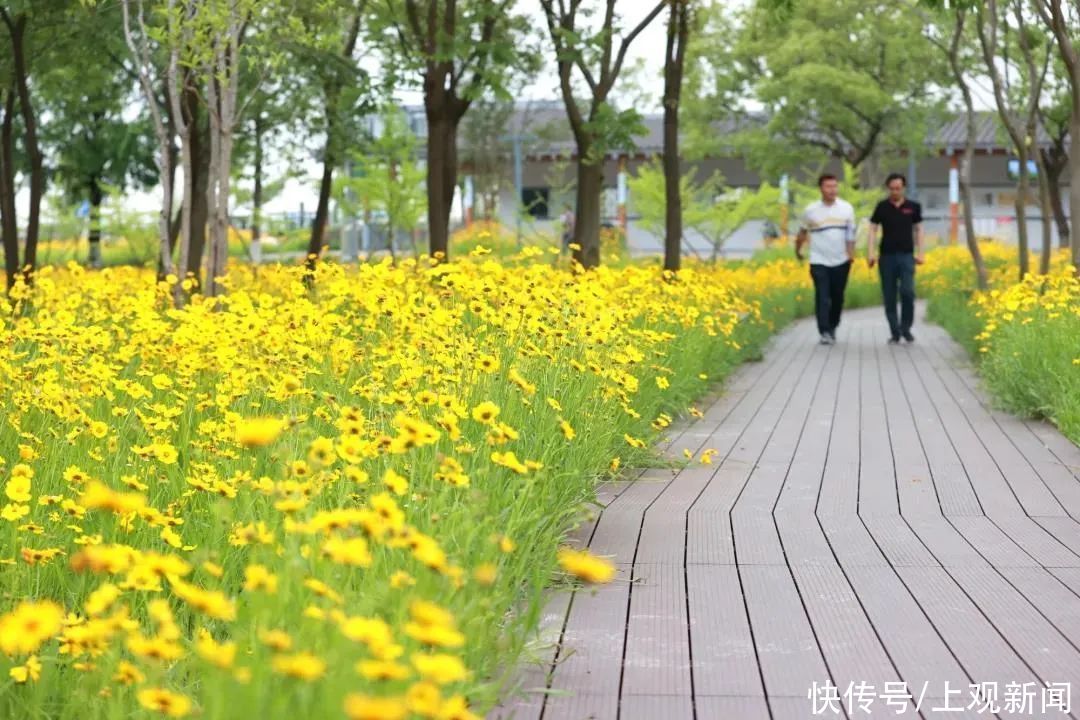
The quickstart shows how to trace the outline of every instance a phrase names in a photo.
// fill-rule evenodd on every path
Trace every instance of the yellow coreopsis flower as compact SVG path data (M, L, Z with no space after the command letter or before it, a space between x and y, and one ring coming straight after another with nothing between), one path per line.
M9 674L15 683L22 684L32 681L36 681L40 678L42 666L36 655L30 655L23 665L13 667L9 670Z
M280 419L263 417L246 419L239 422L236 431L236 440L239 444L250 448L267 446L277 439L285 427L285 423Z
M138 692L137 699L143 707L170 718L182 718L190 714L192 706L191 700L185 696L162 688L144 688Z
M558 560L561 567L568 573L582 580L592 583L607 583L613 579L616 571L614 565L609 561L594 555L586 550L575 550L571 548L561 548L558 553Z

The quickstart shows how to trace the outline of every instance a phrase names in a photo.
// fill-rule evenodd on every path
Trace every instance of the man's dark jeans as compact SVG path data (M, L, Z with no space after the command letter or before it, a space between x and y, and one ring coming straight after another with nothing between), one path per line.
M915 266L914 255L910 253L883 254L879 260L879 268L885 312L893 338L898 339L904 334L910 331L914 320L914 305L915 297L914 278ZM901 308L899 322L897 316L897 300L898 290Z
M839 323L843 306L845 291L852 262L849 261L837 266L829 266L818 264L810 264L810 270L815 290L815 305L818 328L820 334L834 334Z

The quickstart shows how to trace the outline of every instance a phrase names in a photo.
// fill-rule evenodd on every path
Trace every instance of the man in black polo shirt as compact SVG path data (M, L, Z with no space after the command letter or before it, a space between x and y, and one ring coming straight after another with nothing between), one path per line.
M901 338L908 342L914 341L911 329L914 319L914 277L915 265L923 263L923 235L921 205L906 198L906 177L895 172L887 177L888 198L878 203L871 218L870 233L868 244L868 263L871 268L878 263L886 315L891 331L889 344L897 344ZM879 249L875 248L879 226L883 231ZM901 307L899 321L897 317L897 300L898 288Z

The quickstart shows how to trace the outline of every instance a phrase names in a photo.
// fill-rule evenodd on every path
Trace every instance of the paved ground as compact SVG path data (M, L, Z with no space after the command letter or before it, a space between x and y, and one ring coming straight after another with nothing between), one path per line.
M747 365L732 377L723 396L709 405L705 418L678 430L666 451L673 457L710 447L720 451L713 465L645 472L639 479L602 487L603 510L595 524L577 533L597 553L615 557L621 579L601 588L551 598L539 650L544 663L524 670L523 692L489 717L533 719L728 719L843 717L1067 717L1054 707L1056 682L1080 690L1080 450L1046 423L1023 421L991 410L961 349L937 327L919 323L914 346L888 347L881 309L846 313L836 347L818 347L813 326L805 320L775 338L763 362ZM840 700L828 704L831 686Z

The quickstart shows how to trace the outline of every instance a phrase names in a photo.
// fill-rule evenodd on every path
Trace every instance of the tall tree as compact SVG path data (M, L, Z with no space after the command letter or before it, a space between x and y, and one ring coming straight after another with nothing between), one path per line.
M924 143L928 113L938 104L935 90L949 74L944 60L925 38L923 20L905 3L882 0L806 0L789 3L785 12L776 12L777 0L758 0L748 12L734 41L738 74L749 87L751 97L763 105L765 122L743 136L753 164L771 176L797 167L815 167L827 159L841 159L861 169L870 158L888 153L906 152Z
M429 250L433 258L447 258L451 209L457 184L458 166L457 129L473 102L487 92L506 98L507 74L531 67L533 52L522 39L526 25L524 18L514 13L514 0L384 0L380 5L376 27L392 65L397 67L392 76L403 71L419 77L423 92L427 127L426 147Z
M101 209L109 188L122 192L132 186L142 189L154 185L159 179L154 156L154 136L148 116L130 117L130 108L135 106L128 69L115 62L73 63L56 66L38 87L42 98L42 113L50 119L42 128L42 139L51 162L54 181L59 182L69 203L89 202L89 266L101 266ZM73 40L83 43L72 48L73 54L90 51L97 53L107 44L110 57L122 55L124 42L120 11L95 6L70 17Z
M1018 245L1020 278L1029 272L1029 246L1027 222L1027 207L1030 182L1028 163L1032 158L1032 150L1037 128L1038 104L1042 94L1042 87L1049 61L1049 54L1043 51L1041 59L1031 58L1031 62L1025 64L1022 74L1025 80L1018 98L1012 96L1003 73L1001 48L1010 40L1004 35L1008 24L1008 12L1012 11L1017 24L1016 33L1023 53L1036 53L1030 46L1032 39L1025 26L1021 0L987 0L985 5L976 5L977 30L987 72L991 80L998 113L1017 154L1019 167L1015 205Z
M1080 231L1076 231L1075 227L1080 217L1080 166L1080 47L1075 32L1080 25L1080 2L1065 0L1032 0L1044 27L1048 28L1053 36L1071 88L1071 118L1069 128L1070 145L1069 156L1070 200L1070 213L1074 227L1070 235L1072 264L1080 269Z
M162 203L159 213L159 258L158 269L159 279L164 279L173 272L173 235L171 231L172 222L173 192L176 164L173 137L176 130L165 73L157 73L153 55L153 38L147 22L143 0L121 0L124 34L126 43L134 60L139 87L151 119L157 145L155 159L162 192ZM157 84L164 86L164 98L159 100ZM137 27L132 27L133 1Z
M16 111L16 90L10 86L0 90L0 95L3 99L3 116L0 120L0 230L5 258L6 286L9 291L15 284L21 267L15 197L16 187L14 122Z
M1061 179L1069 165L1069 135L1072 116L1072 91L1062 64L1058 57L1047 80L1046 97L1039 105L1039 124L1046 138L1045 144L1038 145L1048 187L1051 209L1058 232L1059 247L1067 249L1070 245L1070 224L1063 198Z
M12 71L12 87L9 91L15 93L23 127L23 143L29 166L29 209L21 265L25 281L31 283L37 262L37 249L40 227L40 208L45 189L45 177L44 158L39 141L38 120L30 87L31 60L39 55L40 48L33 46L28 50L27 45L44 39L44 35L31 35L30 25L31 13L35 13L35 26L43 22L48 25L47 11L32 7L29 2L16 2L0 6L0 18L8 33ZM10 172L12 185L4 184L9 193L14 193L14 172ZM8 279L9 287L14 281L14 275L9 272Z
M679 114L686 54L691 24L692 0L670 0L670 5L665 54L664 80L663 160L665 180L666 207L664 253L664 269L674 272L680 270L682 235L682 210L680 184L682 176L680 159L679 132Z
M301 14L308 40L302 47L302 54L308 66L314 73L314 79L321 92L321 106L317 114L321 119L325 138L321 157L323 166L315 215L308 246L308 268L313 268L325 245L334 171L346 157L348 140L356 133L352 121L359 114L357 105L366 93L366 76L360 72L354 56L365 13L366 1L334 2L311 6Z
M588 14L581 8L582 0L541 0L555 54L561 93L577 149L576 215L574 226L575 260L586 269L596 267L600 260L600 240L601 198L603 187L603 163L610 149L632 147L632 136L640 131L640 115L634 110L618 111L611 103L611 96L624 65L629 48L642 31L662 12L668 0L649 5L649 10L641 20L624 34L618 24L615 0L604 0L602 21L598 28L587 28ZM580 93L580 82L585 84L583 98Z
M966 243L973 262L978 289L983 290L988 289L988 272L976 237L971 180L971 173L977 134L976 115L972 90L968 77L973 61L969 48L969 23L970 9L961 4L951 9L941 9L935 18L931 18L928 23L930 41L947 57L954 86L959 89L963 107L965 134L964 150L959 171L959 188L964 219Z

